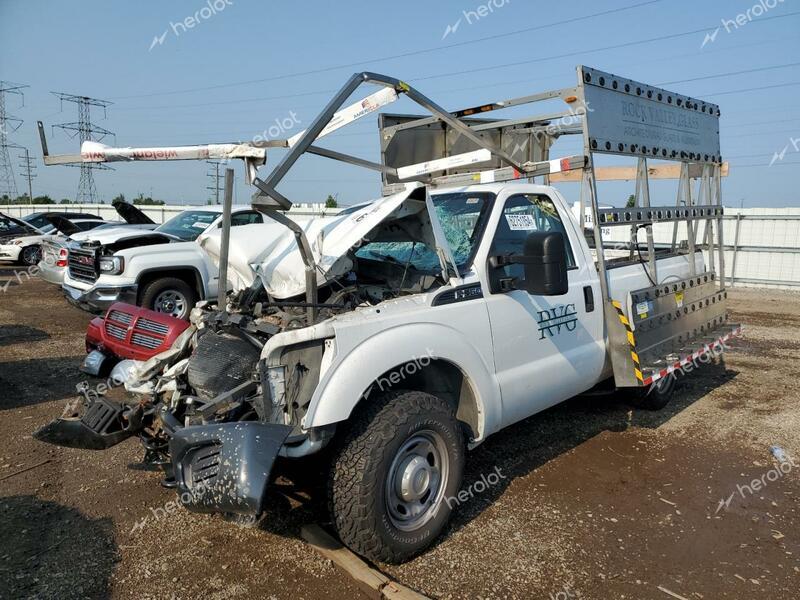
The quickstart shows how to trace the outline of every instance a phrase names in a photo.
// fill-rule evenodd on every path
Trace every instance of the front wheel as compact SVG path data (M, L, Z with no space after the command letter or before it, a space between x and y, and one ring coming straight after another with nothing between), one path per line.
M151 282L145 286L141 298L141 306L182 319L188 319L191 311L197 301L196 293L186 282L180 279L171 277L165 277Z
M38 264L41 259L41 246L29 246L22 249L19 260L22 264L30 267Z
M367 400L368 405L353 417L348 433L335 456L329 490L329 497L334 526L341 540L354 551L372 560L394 563L405 561L427 548L437 537L447 522L462 480L465 460L465 444L463 434L452 406L444 400L424 392L400 391Z

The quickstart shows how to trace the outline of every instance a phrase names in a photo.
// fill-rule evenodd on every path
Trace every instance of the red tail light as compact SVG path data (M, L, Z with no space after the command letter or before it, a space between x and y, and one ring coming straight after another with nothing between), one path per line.
M59 257L56 263L56 266L61 267L67 267L68 263L67 259L68 253L66 249L62 248L59 252Z

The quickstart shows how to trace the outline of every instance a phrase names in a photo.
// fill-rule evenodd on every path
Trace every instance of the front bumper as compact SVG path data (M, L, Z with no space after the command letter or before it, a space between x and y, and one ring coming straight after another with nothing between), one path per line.
M261 515L265 492L275 460L292 427L286 425L251 422L237 422L213 425L191 426L176 431L168 444L180 501L187 509L197 512L219 512L253 516Z
M60 446L80 449L101 450L107 449L138 433L141 427L142 407L130 409L122 405L108 401L104 398L98 398L91 402L82 416L64 415L35 431L32 436L40 441Z
M12 245L0 245L0 261L18 261L22 246Z
M136 305L138 297L138 285L116 286L110 286L98 285L87 290L82 290L64 283L62 287L66 298L70 303L84 310L91 312L103 312L116 302L122 302L128 304Z

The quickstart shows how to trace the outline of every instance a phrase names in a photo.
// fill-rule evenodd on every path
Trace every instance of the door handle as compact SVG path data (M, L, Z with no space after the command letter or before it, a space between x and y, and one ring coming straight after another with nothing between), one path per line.
M586 310L588 312L592 312L594 309L594 304L593 291L591 286L584 286L583 290Z

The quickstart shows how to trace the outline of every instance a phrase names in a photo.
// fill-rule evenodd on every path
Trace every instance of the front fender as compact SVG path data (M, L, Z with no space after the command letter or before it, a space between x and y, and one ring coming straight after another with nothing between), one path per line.
M478 403L479 421L476 441L480 441L500 427L501 417L500 389L491 367L462 332L445 324L425 322L400 324L369 337L343 354L340 347L332 364L322 377L313 395L304 420L304 428L318 427L347 420L362 397L379 377L391 370L407 364L425 365L425 356L449 362L461 370L467 384L471 386ZM402 390L402 380L393 387ZM337 332L337 345L342 340Z
M218 272L208 256L195 242L184 242L127 249L116 253L125 257L126 263L124 276L133 277L138 281L145 274L183 270L191 270L199 280L205 297L211 297L216 294L218 279Z

